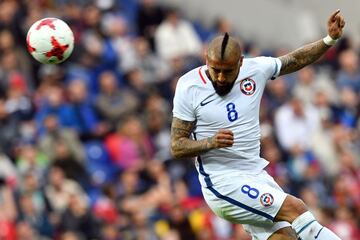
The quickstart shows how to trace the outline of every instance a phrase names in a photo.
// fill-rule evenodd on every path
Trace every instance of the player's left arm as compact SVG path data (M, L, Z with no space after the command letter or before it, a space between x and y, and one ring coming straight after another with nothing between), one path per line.
M279 58L282 64L281 69L279 75L289 74L298 70L314 62L320 58L331 46L326 44L323 39L314 42L306 45L298 49L280 57ZM328 34L331 38L335 40L339 39L342 35L343 29L345 25L344 19L339 10L336 10L330 17L327 24L328 30Z

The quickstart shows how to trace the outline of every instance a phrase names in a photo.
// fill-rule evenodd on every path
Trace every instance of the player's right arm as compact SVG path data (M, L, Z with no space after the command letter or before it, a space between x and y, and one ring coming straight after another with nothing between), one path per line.
M176 158L195 157L212 149L226 147L232 147L234 140L232 131L223 129L219 130L214 136L201 140L196 140L190 139L190 135L193 130L195 126L195 121L185 121L178 118L174 117L172 121L171 132L171 151L172 155Z

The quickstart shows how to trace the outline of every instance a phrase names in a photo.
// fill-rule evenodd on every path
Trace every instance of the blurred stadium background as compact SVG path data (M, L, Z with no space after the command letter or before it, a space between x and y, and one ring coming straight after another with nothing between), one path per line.
M262 143L262 156L271 162L267 169L284 190L302 198L322 223L334 231L344 240L360 239L360 120L359 20L356 10L360 9L358 1L288 1L282 0L230 1L226 4L212 1L99 0L95 1L77 0L2 0L0 6L0 240L40 240L49 239L74 240L92 239L115 240L161 239L166 240L200 240L250 239L241 226L228 223L214 216L203 201L192 159L173 160L169 152L172 99L177 78L190 69L204 63L203 52L209 39L226 31L239 38L246 56L251 57L261 55L278 56L301 45L325 36L327 16L335 9L341 8L347 22L345 37L317 63L294 74L282 77L269 83L264 94L261 113ZM58 66L37 64L26 51L25 37L30 24L44 17L58 17L67 22L73 30L76 38L75 50L69 60Z

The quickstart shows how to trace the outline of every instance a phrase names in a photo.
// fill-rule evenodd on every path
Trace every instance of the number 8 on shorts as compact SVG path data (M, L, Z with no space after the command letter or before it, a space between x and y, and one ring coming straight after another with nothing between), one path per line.
M250 198L255 199L259 196L259 190L255 189L257 188L252 188L248 185L243 185L241 189L241 191L245 194L247 194Z

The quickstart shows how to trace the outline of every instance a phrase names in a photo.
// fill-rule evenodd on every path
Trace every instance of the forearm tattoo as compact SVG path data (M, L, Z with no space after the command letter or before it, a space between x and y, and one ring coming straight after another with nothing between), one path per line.
M279 57L282 63L282 66L280 71L280 75L282 75L294 72L314 62L320 58L330 47L324 43L322 39L312 43L308 44L290 53L283 56Z
M171 131L171 152L175 158L194 157L199 155L211 149L212 143L211 145L212 138L205 139L197 141L198 140L193 140L189 138L192 131L195 125L195 122L184 121L177 118L173 118L172 122Z

